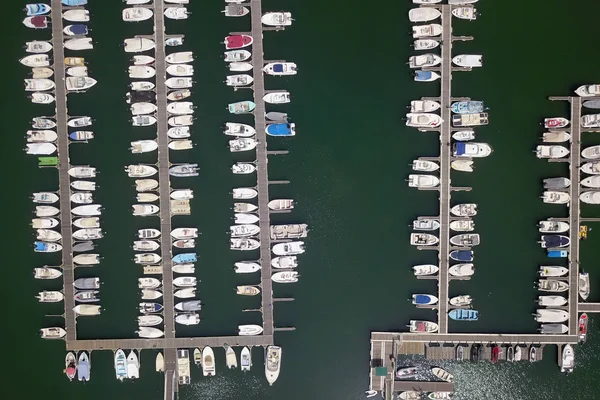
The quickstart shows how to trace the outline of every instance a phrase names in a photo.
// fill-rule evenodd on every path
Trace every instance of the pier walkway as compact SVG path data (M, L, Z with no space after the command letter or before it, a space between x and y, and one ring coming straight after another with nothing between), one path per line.
M591 313L600 313L600 303L579 303L578 307L578 311L580 312Z
M67 333L65 339L72 342L77 338L76 325L76 316L73 310L75 306L73 283L75 279L74 275L73 254L72 223L70 197L70 179L68 172L70 165L69 151L67 93L65 83L65 75L62 10L61 0L51 0L52 34L55 86L55 112L57 135L57 145L59 161L59 194L60 216L60 229L62 237L62 261L65 329Z
M408 342L431 343L442 343L465 344L469 343L492 344L510 344L515 345L519 344L526 345L536 344L540 345L545 344L573 344L577 343L577 335L560 335L538 334L512 334L490 333L450 333L446 334L434 333L429 334L393 332L371 332L371 341L390 342L396 341L400 343Z

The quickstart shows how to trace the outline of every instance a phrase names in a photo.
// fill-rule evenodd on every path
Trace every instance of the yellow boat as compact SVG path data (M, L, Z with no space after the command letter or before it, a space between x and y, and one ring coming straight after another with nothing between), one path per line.
M85 59L82 57L66 57L64 60L65 64L68 66L84 66L85 62Z
M580 239L587 239L588 229L588 227L584 225L582 226L580 226L579 235Z

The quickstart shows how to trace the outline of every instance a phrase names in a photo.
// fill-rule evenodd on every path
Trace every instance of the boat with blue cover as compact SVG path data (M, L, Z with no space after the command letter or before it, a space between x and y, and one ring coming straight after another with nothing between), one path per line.
M413 294L412 297L412 304L417 305L432 305L437 303L439 299L435 296L426 294Z
M566 258L568 255L568 251L564 250L548 250L547 253L548 257L553 258Z
M27 16L37 16L46 14L50 12L51 11L51 7L49 5L41 3L37 3L35 4L27 4L25 7L25 11L27 12Z
M62 246L59 244L55 243L51 243L39 241L35 241L34 244L34 251L37 252L47 252L45 253L53 252L57 252L61 250L62 250Z
M462 114L481 113L484 109L484 105L482 101L458 101L460 102L455 102L451 104L451 111L458 114Z
M266 127L266 131L267 135L274 136L295 136L295 123L278 123L276 124L271 124Z
M478 311L473 310L461 309L452 309L448 314L449 318L454 319L452 320L469 321L477 321L478 319Z
M86 25L82 24L76 24L72 25L69 25L64 28L63 31L66 35L72 36L77 35L87 35L88 33L88 29Z
M182 253L173 257L173 262L178 264L191 263L196 262L197 258L196 253Z
M438 73L431 71L417 70L419 71L415 71L414 78L415 81L420 82L429 82L434 81L441 78L441 77Z
M569 237L564 235L542 235L539 242L542 248L554 248L565 247L569 245L570 241Z
M88 0L61 0L62 4L66 6L82 6L87 4L88 2Z
M465 262L469 262L473 261L473 251L469 250L455 250L450 253L450 258L457 261Z
M91 367L89 358L87 353L84 350L79 356L78 360L77 371L77 375L78 381L82 381L86 382L90 380L90 373Z
M161 312L163 309L163 305L159 304L160 303L146 302L142 302L144 303L139 303L139 311L143 314L148 314Z

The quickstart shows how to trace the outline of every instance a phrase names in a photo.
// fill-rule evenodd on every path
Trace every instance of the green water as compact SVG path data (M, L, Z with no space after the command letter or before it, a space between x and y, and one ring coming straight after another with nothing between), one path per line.
M438 93L439 85L415 83L405 63L411 53L407 1L385 1L369 4L362 1L264 0L263 10L291 10L296 23L284 32L265 32L265 58L294 60L301 69L296 77L266 80L267 89L289 89L294 99L286 109L297 126L296 138L269 141L269 149L290 149L290 155L270 157L271 179L290 179L292 184L272 187L271 197L292 196L299 204L292 214L272 218L277 222L307 222L311 230L300 264L301 281L295 285L275 287L276 296L295 297L296 301L275 306L276 325L297 327L296 332L277 333L276 342L284 348L281 378L269 389L262 372L262 354L255 348L253 374L225 370L224 351L216 349L218 377L204 380L198 368L192 370L192 385L181 389L180 399L289 399L360 399L368 384L369 331L402 329L410 318L434 318L433 312L416 310L405 300L414 292L435 292L434 281L418 281L411 275L410 265L436 261L434 252L420 252L408 246L409 224L415 216L437 214L437 195L408 189L405 180L413 157L437 155L438 137L403 127L402 117L410 100ZM582 2L585 11L559 0L482 2L476 6L482 15L477 22L456 21L454 34L476 36L473 42L456 44L454 53L471 52L484 54L484 68L468 73L456 73L453 79L453 94L484 100L490 109L491 125L476 130L479 140L489 142L495 150L490 158L477 161L474 174L453 173L453 185L474 187L471 193L454 193L453 201L477 201L481 209L475 221L483 242L476 250L476 274L470 282L452 282L450 294L470 293L483 316L477 324L450 324L451 331L534 332L537 326L532 319L535 271L547 259L537 245L536 220L566 214L566 207L545 205L539 199L542 178L567 174L567 166L537 161L532 152L542 131L538 124L544 116L567 115L567 104L547 102L548 95L567 95L580 84L599 81L597 64L600 59L589 47L599 32L591 17L600 13L600 2ZM15 61L22 56L25 40L48 38L49 31L35 32L22 28L22 4L11 2L5 6L4 40L4 133L2 137L5 277L4 352L3 398L45 398L126 399L162 399L162 375L154 374L154 354L142 352L141 380L134 384L115 381L110 352L94 352L92 378L88 384L68 383L63 374L64 342L42 342L37 336L38 328L62 323L61 318L44 316L61 313L61 305L39 305L33 296L42 289L59 289L60 282L37 282L30 277L33 266L60 263L56 256L42 256L31 251L32 233L28 225L33 207L27 197L34 191L56 189L56 171L36 169L37 159L23 155L24 135L30 117L52 114L52 107L30 104L23 94L21 81L28 71ZM259 307L259 299L235 297L232 288L239 283L257 283L256 278L234 276L231 265L242 256L229 251L227 233L232 218L230 189L254 184L251 177L233 177L229 169L234 160L251 160L251 155L231 157L220 126L227 120L226 103L248 98L249 91L233 92L222 83L227 72L221 58L223 37L229 32L249 30L249 18L225 19L220 13L222 1L192 1L189 21L167 22L167 33L185 33L184 50L194 50L196 122L193 128L194 151L173 155L173 161L196 161L202 169L199 178L173 181L173 188L194 188L193 216L174 218L174 226L198 226L203 233L197 242L199 290L206 305L198 328L178 329L178 336L233 334L238 323L259 323L259 315L240 310ZM72 145L71 163L88 163L99 168L97 201L104 205L103 226L107 236L98 243L105 260L96 270L78 271L78 276L101 276L103 315L78 322L80 338L134 337L137 297L136 281L142 270L133 264L130 245L137 229L156 225L156 220L131 217L130 209L136 194L122 167L130 163L151 162L153 157L133 156L128 150L130 140L153 137L152 129L131 128L125 97L129 56L121 50L122 38L153 31L150 23L128 24L121 21L121 1L90 1L95 50L85 52L90 74L100 82L86 94L69 96L70 115L92 115L96 137L89 145ZM592 319L588 344L577 348L578 369L568 378L557 372L555 348L546 349L543 362L534 365L448 364L457 379L456 399L578 399L593 399L599 373L597 319ZM599 239L593 231L582 247L582 267L598 282L593 250ZM597 208L583 207L583 216L600 216ZM599 301L600 292L593 287L590 301ZM600 142L589 134L583 143Z

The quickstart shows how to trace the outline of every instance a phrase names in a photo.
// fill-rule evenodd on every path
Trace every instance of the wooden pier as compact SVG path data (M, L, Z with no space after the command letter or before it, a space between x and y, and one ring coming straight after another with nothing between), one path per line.
M65 338L67 342L76 340L77 336L76 329L76 316L73 310L75 306L73 283L75 279L74 275L73 254L72 223L70 197L71 193L68 171L70 167L68 128L67 124L68 120L67 95L65 83L65 74L63 32L62 5L61 0L51 0L52 35L55 87L55 112L57 135L57 145L59 161L59 193L60 219L60 229L62 237L62 261L65 329L67 333Z

